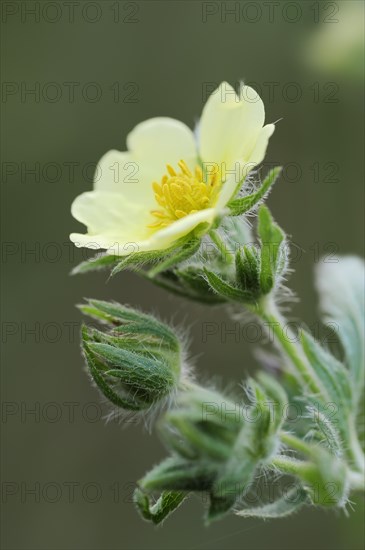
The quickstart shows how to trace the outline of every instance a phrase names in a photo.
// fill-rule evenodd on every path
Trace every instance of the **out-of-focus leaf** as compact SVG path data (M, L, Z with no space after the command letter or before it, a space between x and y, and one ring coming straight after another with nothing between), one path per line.
M344 349L346 362L350 370L355 404L357 405L361 397L364 385L365 345L365 287L364 283L365 275L365 265L363 260L357 257L349 256L347 257L339 257L337 263L327 263L323 260L317 269L316 278L317 286L320 296L320 307L325 316L325 321L334 323L338 330L338 335Z

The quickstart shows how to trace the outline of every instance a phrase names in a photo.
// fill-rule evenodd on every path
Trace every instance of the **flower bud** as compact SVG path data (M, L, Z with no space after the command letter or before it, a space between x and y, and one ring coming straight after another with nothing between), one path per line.
M305 466L300 473L300 476L305 483L305 487L313 504L325 507L339 506L344 507L348 500L349 492L349 486L347 482L347 469L345 463L340 459L319 446L313 447L310 457L312 461Z
M236 267L236 281L239 288L245 293L246 301L255 303L259 298L261 294L260 281L260 260L259 255L256 249L245 246L243 248L237 251L235 263Z
M178 338L174 331L151 316L118 304L94 300L89 300L88 304L79 307L83 312L105 323L108 327L105 332L86 326L82 328L82 345L88 367L94 381L106 398L114 404L128 411L139 411L151 408L158 404L162 404L172 397L178 388L181 377L181 346Z
M261 377L259 383L251 381L247 389L251 403L235 403L217 392L198 387L194 387L179 395L177 406L166 414L162 428L162 435L166 444L172 455L149 472L140 482L140 486L143 491L206 491L209 495L210 505L208 513L208 520L216 519L230 510L236 503L238 498L248 489L254 478L257 469L266 464L270 457L277 451L279 444L278 432L281 426L281 417L274 414L281 408L286 396L274 381L266 377ZM267 407L269 401L273 406Z
M258 232L261 242L258 248L246 245L240 246L235 255L234 274L215 268L208 264L203 270L208 284L220 299L243 303L253 310L264 296L271 293L275 294L281 287L287 268L287 260L285 247L286 243L284 233L274 221L268 209L263 204L259 210L259 216Z

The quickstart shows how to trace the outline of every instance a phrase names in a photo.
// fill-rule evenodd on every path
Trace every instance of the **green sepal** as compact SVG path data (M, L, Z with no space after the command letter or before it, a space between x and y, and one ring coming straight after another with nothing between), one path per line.
M288 396L280 383L272 376L264 372L259 372L256 377L261 387L264 391L264 401L261 405L266 406L270 402L270 424L269 431L272 433L276 433L282 426L284 418L283 417L283 411L288 402ZM256 391L256 399L258 399L258 395Z
M109 268L117 264L120 260L120 256L105 254L101 254L82 262L71 271L71 275L82 274L90 272Z
M230 495L220 496L210 492L209 503L209 507L206 516L206 524L210 525L209 524L213 521L219 520L232 510L236 503L237 498L236 495Z
M88 344L86 343L88 336L86 333L84 337L83 349L87 364L91 375L95 383L106 398L112 403L120 408L132 411L139 411L142 407L141 403L127 396L123 396L121 393L117 393L111 389L110 385L107 384L103 376L103 371L105 370L105 366L90 352ZM84 333L85 326L82 333Z
M193 237L189 234L175 242L173 245L163 250L158 250L146 252L135 252L123 258L114 268L111 273L111 277L128 268L138 271L144 266L151 263L157 264L155 267L150 269L148 273L149 277L152 278L160 272L173 266L185 260L196 253L200 245L200 240L195 237Z
M247 518L273 519L286 517L298 511L307 503L309 504L308 496L305 490L299 487L295 487L274 501L257 507L245 508L235 511L236 515Z
M207 282L204 276L204 270L198 266L190 265L182 269L175 270L175 276L179 279L188 293L190 298L198 300L202 302L215 304L220 303L224 303L226 299L212 291L211 287Z
M108 344L92 342L87 346L98 358L104 365L104 376L116 378L124 385L134 391L137 397L141 393L147 402L152 402L169 392L174 387L175 379L170 365L155 358L151 359L150 358L130 351L112 346Z
M241 198L237 198L229 202L228 206L230 210L230 216L238 216L243 214L251 210L263 199L277 179L280 174L282 167L276 167L270 171L264 180L259 190L254 193Z
M241 453L237 447L232 450L232 459L227 462L224 469L220 472L215 481L213 489L214 494L220 498L224 498L229 496L237 498L248 489L254 478L254 475L258 466L258 462L247 456L247 450Z
M332 420L332 410L329 411L319 403L316 402L307 406L308 417L312 420L313 428L309 434L313 440L317 440L320 444L324 442L332 454L338 457L341 457L343 453L343 442L337 426L338 423L336 418Z
M176 335L172 329L152 316L122 305L116 302L109 302L93 299L89 299L87 304L81 304L78 307L82 312L97 320L108 324L112 326L114 335L121 334L121 337L125 332L130 338L134 333L140 340L144 341L149 338L153 341L153 338L160 341L160 346L167 347L172 350L178 351L180 347L179 341Z
M149 471L139 483L140 487L145 490L204 491L209 490L216 474L216 466L207 461L193 462L177 457L169 457Z
M207 283L206 284L209 290L209 294L200 294L183 281L180 272L175 276L175 271L168 270L153 279L154 284L178 296L191 299L191 300L201 302L207 304L212 304L223 303L225 300L217 295L212 291Z
M235 260L236 272L236 281L240 289L248 295L252 297L250 301L257 302L261 292L260 281L260 261L258 253L255 248L245 246L236 252Z
M228 444L219 438L220 434L218 429L216 434L213 428L208 432L205 422L197 422L196 419L190 419L184 410L176 410L168 413L166 417L166 421L169 427L173 427L178 430L179 438L182 436L188 441L190 448L194 448L195 452L195 457L205 457L212 460L221 461L226 460L229 456L231 448Z
M118 304L95 300L89 300L87 304L80 307L83 311L107 325L107 331L102 331L92 327L82 327L82 343L89 369L96 384L105 396L114 404L124 409L136 411L147 409L159 403L164 404L169 397L175 394L180 382L181 374L181 347L179 339L173 330L151 316Z
M173 267L179 264L185 260L189 258L197 252L200 246L201 242L199 239L193 239L184 244L181 248L177 250L164 260L148 271L148 277L153 278L160 273Z
M262 205L259 210L258 218L259 220L258 227L258 231L261 241L261 259L260 282L261 290L263 294L268 294L273 288L276 282L276 278L280 271L283 271L285 264L281 257L281 248L285 238L285 234L281 229L274 221L267 206Z
M347 467L341 460L331 454L326 450L317 445L312 447L310 458L312 462L307 464L300 472L300 478L306 482L305 487L311 500L314 505L326 507L339 506L343 506L347 501L348 496L347 475Z
M96 319L97 320L105 322L111 325L119 325L120 323L137 322L143 319L150 319L151 317L134 309L122 305L116 302L110 302L94 299L88 299L86 304L81 304L77 306L82 312Z
M133 498L134 502L142 517L147 521L149 521L156 525L161 523L172 513L178 508L187 497L188 493L173 491L164 491L155 503L151 503L150 495L138 488L134 492Z
M184 458L195 460L209 460L217 463L223 462L229 458L231 449L242 425L242 411L238 410L235 404L216 392L197 388L179 394L177 402L178 408L171 410L166 414L161 433L167 447L173 450Z
M218 295L228 299L228 300L241 302L250 301L251 297L249 294L234 286L225 281L217 274L207 269L204 269L204 273L211 287Z
M228 300L214 292L206 279L203 268L199 265L194 263L161 272L158 276L153 278L153 283L170 292L188 299L209 305L221 304Z

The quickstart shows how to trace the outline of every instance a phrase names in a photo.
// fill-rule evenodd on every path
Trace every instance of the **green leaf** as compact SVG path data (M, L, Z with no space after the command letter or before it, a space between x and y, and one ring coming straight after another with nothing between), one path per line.
M179 249L175 250L167 259L158 264L147 272L150 278L154 277L163 271L167 270L177 265L185 260L190 257L197 252L200 246L201 241L198 239L194 239L189 241Z
M298 511L304 505L309 502L307 494L304 490L298 487L295 487L276 500L258 507L246 508L235 511L236 515L247 518L253 518L270 519L286 517Z
M71 271L71 275L82 274L87 273L93 271L105 269L112 266L120 261L120 257L115 255L101 254L103 255L98 255L94 257L82 262Z
M327 393L329 400L334 402L342 409L348 410L351 409L352 399L352 391L351 384L348 372L344 366L330 353L326 350L307 332L303 330L301 332L301 344L306 356L316 373L322 384L324 389L324 393Z
M150 521L154 524L157 525L164 521L170 514L176 510L187 497L188 493L173 491L164 491L155 503L151 503L150 496L138 488L135 491L133 498L136 505L141 515L145 520Z
M228 207L230 208L232 216L237 216L245 213L250 210L258 204L260 200L262 200L276 181L283 167L276 167L269 172L258 191L254 193L241 198L234 199L228 203Z
M222 296L230 300L235 301L244 302L246 299L250 300L251 296L248 296L248 294L224 281L220 276L213 272L208 270L209 269L204 269L205 275L210 285L215 292L220 296Z
M365 290L364 286L365 272L365 265L362 259L352 256L340 257L336 261L329 263L324 258L317 269L316 276L317 287L320 295L320 307L325 316L325 321L333 327L338 335L344 349L346 363L349 367L353 391L354 407L358 407L363 392L364 384L365 344Z
M269 293L275 285L279 266L282 267L280 261L281 245L284 243L285 235L281 229L274 221L267 206L262 205L259 210L258 218L259 217L258 231L261 241L261 262L260 283L262 292L265 294Z

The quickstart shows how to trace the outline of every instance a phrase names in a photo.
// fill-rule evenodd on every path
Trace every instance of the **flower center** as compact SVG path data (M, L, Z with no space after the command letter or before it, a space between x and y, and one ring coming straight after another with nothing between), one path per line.
M155 193L156 200L161 209L151 211L151 214L156 218L155 222L149 225L150 228L159 229L169 225L175 221L195 212L208 208L214 205L218 196L221 185L219 175L217 171L211 174L206 174L204 178L202 169L198 166L191 172L185 162L182 159L178 164L180 170L176 172L170 165L167 165L167 173L161 178L161 183L153 182L152 186Z

